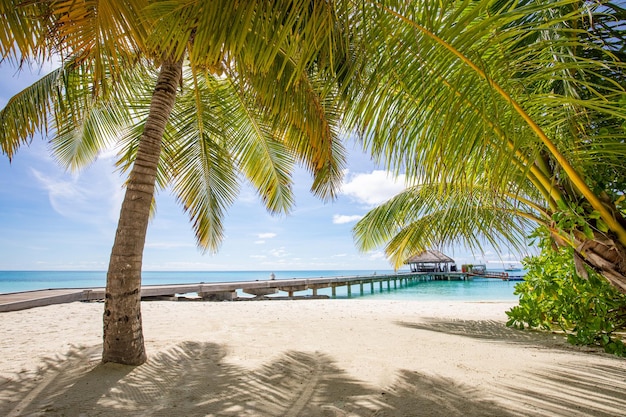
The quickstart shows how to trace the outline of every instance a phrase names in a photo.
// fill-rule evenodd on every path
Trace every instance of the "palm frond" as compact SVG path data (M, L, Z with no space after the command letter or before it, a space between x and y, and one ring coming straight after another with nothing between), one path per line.
M58 40L54 47L63 57L74 56L77 62L90 67L89 73L93 76L92 87L95 94L106 94L115 89L114 84L124 73L129 66L135 65L138 53L145 53L145 45L151 23L144 12L148 4L147 0L132 1L110 0L90 0L79 2L72 0L56 1L50 11L54 22L52 38Z
M379 58L373 63L364 88L352 110L351 125L360 127L367 147L390 168L405 171L410 177L433 180L441 172L454 181L472 181L481 178L505 196L517 170L528 174L531 165L548 154L553 169L544 170L548 165L537 165L546 178L559 178L565 188L586 199L621 240L626 241L626 232L585 181L583 175L593 162L591 156L580 151L585 139L593 137L598 121L625 120L620 101L624 93L623 77L624 65L614 52L589 39L584 22L586 12L580 2L565 0L550 3L524 2L503 2L499 9L494 9L491 1L462 2L425 0L408 4L404 2L369 3L362 9L375 23L375 30L364 33L372 55ZM602 74L617 81L602 81ZM544 192L552 193L542 180ZM510 164L515 159L526 162L520 164Z
M190 126L197 125L193 119L187 126L189 130L177 130L176 145L176 158L173 164L175 174L172 179L172 188L183 208L190 216L198 244L201 248L216 252L223 239L224 235L223 220L227 209L231 206L239 192L239 180L234 160L223 144L216 142L206 131L201 138L197 136L198 131ZM177 123L177 127L183 127L184 119L181 124Z
M269 211L273 213L288 213L292 207L294 202L291 187L292 183L291 174L294 164L294 156L284 144L281 130L276 127L271 116L251 98L252 94L246 94L246 87L231 79L221 82L216 92L216 99L220 106L220 115L223 119L222 128L223 140L237 162L240 171L255 189Z
M47 133L49 125L49 119L53 106L53 99L64 94L63 79L66 73L64 68L59 68L46 75L36 82L11 98L0 112L0 144L3 152L11 159L19 146L29 142L37 131Z
M7 60L16 64L31 60L38 61L44 61L51 56L50 45L45 39L52 21L47 18L48 2L17 2L13 0L0 0L0 19L3 23L0 27L0 62Z
M396 269L410 256L425 249L449 247L460 245L473 250L481 251L484 243L489 243L495 248L506 246L516 249L521 253L526 245L525 237L530 230L531 220L540 221L547 221L543 214L535 210L536 204L528 205L521 199L509 198L504 200L487 188L478 185L470 186L460 186L450 183L444 184L434 183L411 187L369 212L354 228L355 241L359 250L366 251L383 246L388 257Z

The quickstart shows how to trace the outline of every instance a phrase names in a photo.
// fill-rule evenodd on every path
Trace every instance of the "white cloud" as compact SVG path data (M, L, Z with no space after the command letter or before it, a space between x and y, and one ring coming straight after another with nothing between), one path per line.
M265 240L258 240L253 243L257 244L264 244L265 242Z
M276 237L277 235L278 234L274 233L268 232L270 233L261 233L256 236L260 239L270 239Z
M333 224L342 224L356 222L362 219L364 217L360 215L334 215L333 218Z
M373 206L382 203L392 197L406 188L405 180L405 175L401 175L394 177L389 172L382 170L375 170L370 173L362 173L346 177L347 181L342 186L341 192L346 195L351 197L369 206Z

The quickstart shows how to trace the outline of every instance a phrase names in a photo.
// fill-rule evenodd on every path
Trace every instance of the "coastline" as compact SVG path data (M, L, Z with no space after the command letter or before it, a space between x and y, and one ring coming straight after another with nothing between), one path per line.
M626 361L593 349L570 346L560 336L505 328L506 313L515 302L412 301L363 299L293 300L245 302L185 302L151 301L142 303L144 334L149 359L146 364L135 368L99 363L102 329L102 303L69 303L0 314L0 415L77 415L152 414L260 416L286 415L327 416L573 415L626 416Z

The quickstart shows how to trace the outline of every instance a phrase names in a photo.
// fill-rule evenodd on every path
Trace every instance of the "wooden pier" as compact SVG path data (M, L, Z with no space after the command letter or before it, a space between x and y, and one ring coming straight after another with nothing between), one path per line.
M312 295L297 297L319 298L318 289L331 288L331 297L336 297L336 288L346 286L348 298L352 295L353 286L358 286L359 294L364 295L366 285L373 294L377 285L379 291L395 289L405 287L418 281L435 280L466 280L474 278L471 274L460 272L411 272L406 273L354 276L326 277L227 282L159 285L149 285L141 287L141 296L143 300L158 299L177 299L180 295L196 293L199 299L210 301L227 301L249 299L264 299L281 291L287 293L287 298L295 298L297 292L310 290ZM69 289L52 289L0 294L0 312L13 311L49 305L81 301L99 301L105 298L105 288ZM238 296L238 290L251 296L244 298ZM479 277L496 278L495 276L484 276ZM498 275L498 279L508 279Z

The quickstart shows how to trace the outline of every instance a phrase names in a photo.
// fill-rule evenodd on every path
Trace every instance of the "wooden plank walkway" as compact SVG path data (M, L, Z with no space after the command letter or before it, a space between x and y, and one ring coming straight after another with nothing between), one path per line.
M405 281L423 278L424 274L418 273L400 273L391 275L303 278L249 281L182 284L142 286L141 293L142 299L146 299L162 297L173 297L177 294L184 294L195 293L204 299L211 300L231 300L236 298L236 292L241 291L255 296L261 297L283 291L288 293L291 298L296 291L312 290L313 296L317 296L317 290L321 288L332 288L335 296L335 287L348 286L358 284L362 286L366 283L380 282L382 287L382 282L386 281L389 289L390 282ZM78 288L50 289L13 293L0 294L0 312L12 311L55 304L66 303L77 301L88 301L103 300L105 295L105 288L82 289Z
M312 290L312 297L318 297L317 289L332 288L332 297L336 296L336 288L346 286L348 295L351 296L352 285L359 285L360 293L364 294L364 285L369 284L371 293L374 293L374 284L379 282L379 289L383 291L383 282L387 284L387 289L397 288L398 282L401 286L417 280L459 280L472 279L469 274L461 272L408 272L404 273L361 276L348 276L247 281L159 285L142 286L141 291L142 299L174 297L178 294L185 294L196 293L201 299L217 301L238 299L237 290L260 298L283 291L287 293L289 298L293 298L295 293L301 291ZM70 288L66 289L49 289L14 293L0 294L0 312L13 311L49 305L79 301L92 301L103 300L105 296L105 288Z

